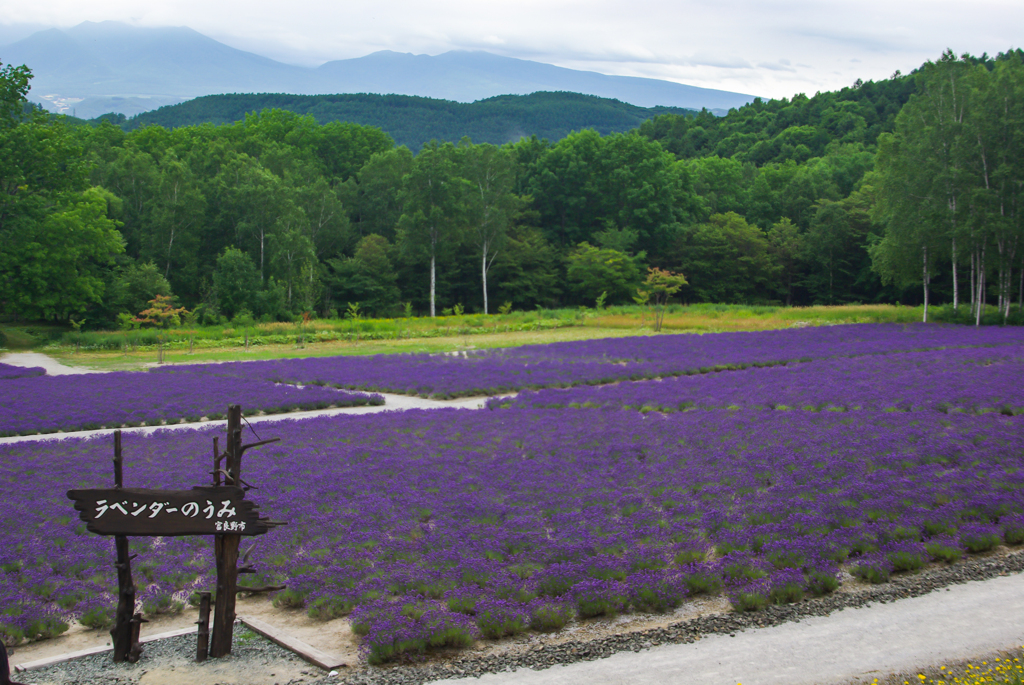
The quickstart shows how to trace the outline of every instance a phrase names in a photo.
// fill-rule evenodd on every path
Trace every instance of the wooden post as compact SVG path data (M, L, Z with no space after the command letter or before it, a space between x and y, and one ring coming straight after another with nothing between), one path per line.
M198 626L198 633L196 661L201 663L207 659L209 648L209 623L211 603L211 592L202 592L200 595L199 618L197 622Z
M220 467L221 457L219 453L218 438L214 436L213 441L213 486L220 486L221 482Z
M215 548L217 579L217 586L212 643L208 654L215 659L231 653L232 646L238 571L237 565L241 535L215 535ZM229 475L226 485L238 485L240 481L240 468L242 449L241 409L239 405L230 405L228 411L228 439L226 447L226 471Z
M133 630L133 618L135 611L135 591L131 570L128 537L124 535L115 535L115 542L117 558L116 566L118 578L118 605L116 610L114 626L111 630L114 662L136 661L141 648L137 643L137 630ZM121 430L114 432L114 466L115 488L123 487ZM137 652L132 648L138 646Z
M9 662L7 654L7 649L5 645L0 644L0 685L23 685L21 684L10 680L10 671Z

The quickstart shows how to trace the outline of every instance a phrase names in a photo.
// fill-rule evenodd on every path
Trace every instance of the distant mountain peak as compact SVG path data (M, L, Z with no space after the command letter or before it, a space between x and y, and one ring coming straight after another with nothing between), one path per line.
M141 27L117 21L83 22L69 29L46 29L0 49L0 62L28 65L34 72L33 91L37 98L47 95L49 106L89 118L114 110L128 115L200 96L223 93L291 93L299 95L349 93L413 95L460 102L472 102L500 95L521 95L540 91L575 92L613 99L643 107L663 106L698 109L726 110L752 101L752 96L653 79L610 75L573 69L476 50L453 50L435 56L383 50L359 58L331 61L314 68L288 65L225 45L186 26L168 27Z

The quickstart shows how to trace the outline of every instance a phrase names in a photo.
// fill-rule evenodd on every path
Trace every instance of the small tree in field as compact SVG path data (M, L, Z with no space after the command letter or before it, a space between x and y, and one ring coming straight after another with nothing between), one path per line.
M648 269L648 274L642 286L637 289L638 296L633 299L639 303L645 303L654 311L654 331L660 331L664 319L665 307L669 299L679 291L687 282L683 274L679 274L653 267Z
M180 325L181 321L180 316L188 311L183 307L173 308L173 296L158 295L153 299L149 301L149 308L139 313L132 321L144 326L148 325L160 328Z

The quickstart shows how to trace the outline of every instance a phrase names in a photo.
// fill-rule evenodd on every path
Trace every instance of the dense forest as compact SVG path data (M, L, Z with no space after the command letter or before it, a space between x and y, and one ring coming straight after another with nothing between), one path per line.
M267 320L356 312L379 315L632 302L651 268L684 275L687 283L676 295L683 302L822 304L893 302L953 305L965 322L988 301L1005 317L1019 318L1024 286L1021 204L1024 176L1024 53L1015 50L994 58L946 55L914 72L809 97L754 102L719 118L709 113L664 113L627 132L576 131L555 142L532 135L507 144L430 142L414 152L375 127L338 121L319 124L313 115L268 108L231 123L170 127L151 125L127 131L107 120L88 127L25 106L30 70L9 65L0 70L0 311L7 317L61 321L92 328L127 325L159 295L203 323L248 316Z
M500 145L530 135L557 141L576 129L592 128L603 134L632 130L648 119L666 113L685 114L693 111L667 107L643 108L607 98L564 92L540 92L527 95L505 95L469 103L401 95L352 94L326 95L252 94L209 95L137 115L129 119L116 115L103 116L128 131L151 125L173 128L209 123L222 124L240 121L248 114L270 109L280 109L313 117L320 125L340 121L376 127L387 133L396 143L417 150L432 140L456 142L467 136L475 142Z

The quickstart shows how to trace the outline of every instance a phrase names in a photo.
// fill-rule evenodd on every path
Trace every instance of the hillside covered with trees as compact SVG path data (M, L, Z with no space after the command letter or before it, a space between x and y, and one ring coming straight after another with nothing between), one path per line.
M417 150L432 140L455 142L467 137L476 142L500 145L530 135L554 141L560 140L572 131L591 127L603 134L629 131L651 118L664 114L695 114L693 110L665 107L645 108L606 98L567 92L539 92L528 95L505 95L467 103L402 95L348 94L328 95L250 94L210 95L137 115L129 119L116 115L103 116L128 131L152 125L174 128L212 123L225 124L243 120L246 115L269 109L279 109L313 117L320 125L338 121L380 128L398 144Z
M128 132L106 120L93 128L22 109L30 72L7 65L0 74L4 111L0 128L0 245L0 310L5 316L111 326L143 310L156 295L171 296L201 322L251 315L270 320L345 312L351 302L366 314L431 313L458 307L471 311L630 302L651 267L685 275L678 298L686 302L825 304L884 302L955 304L965 321L982 299L1019 318L1024 269L1020 205L1024 183L1024 61L1019 50L995 58L946 55L913 73L810 97L754 102L727 115L664 113L626 132L575 131L555 142L533 135L500 146L471 141L429 143L413 152L376 127L268 108L232 123L141 127Z

